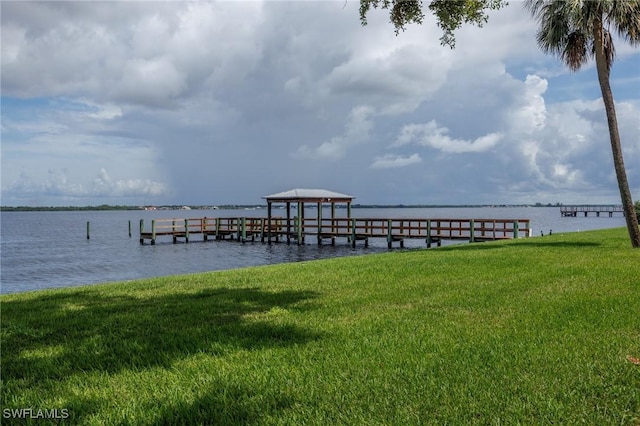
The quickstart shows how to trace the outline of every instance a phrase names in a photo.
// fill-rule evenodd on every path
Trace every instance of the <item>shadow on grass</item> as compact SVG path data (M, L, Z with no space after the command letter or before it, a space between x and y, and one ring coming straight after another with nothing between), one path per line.
M162 407L154 418L153 425L189 424L194 425L242 425L261 424L263 419L295 405L296 397L280 389L271 389L267 392L235 383L220 383L195 400Z
M316 297L316 293L308 291L265 292L254 288L219 288L188 294L174 294L142 297L105 295L97 291L86 291L69 294L48 295L24 301L2 301L2 372L5 383L20 381L23 386L51 380L62 380L71 375L89 371L113 373L125 369L139 370L159 366L167 367L179 359L198 353L220 356L237 350L284 346L303 343L321 338L319 334L294 325L278 324L255 316L275 309L303 310L312 308L307 301Z

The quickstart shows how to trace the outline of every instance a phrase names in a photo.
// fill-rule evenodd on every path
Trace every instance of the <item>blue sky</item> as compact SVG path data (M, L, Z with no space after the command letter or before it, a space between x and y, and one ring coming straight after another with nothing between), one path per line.
M396 36L385 11L372 11L366 28L359 25L358 2L1 2L2 59L1 205L194 204L250 204L262 202L261 196L294 188L322 188L354 195L358 203L375 204L615 203L619 200L603 108L593 64L572 74L553 57L545 56L535 44L536 24L517 1L495 13L484 28L466 27L458 31L455 51L439 45L440 33L431 17ZM618 56L611 77L629 180L634 198L640 199L640 50L617 41Z

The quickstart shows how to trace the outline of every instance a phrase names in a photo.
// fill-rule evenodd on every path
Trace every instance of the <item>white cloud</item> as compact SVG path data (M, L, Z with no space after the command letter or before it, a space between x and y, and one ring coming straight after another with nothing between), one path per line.
M99 174L94 180L88 192L93 196L98 195L110 197L128 197L151 196L160 196L164 195L169 191L165 184L158 182L154 182L148 179L131 179L112 181L105 169L101 169Z
M48 197L57 196L62 197L67 200L104 199L130 198L132 199L167 195L169 190L166 184L145 179L130 179L113 181L105 169L101 169L97 176L90 182L82 183L70 181L68 177L69 171L61 169L49 169L47 173L47 180L38 183L24 172L14 181L2 189L3 194L11 199L34 198L44 199Z
M352 52L350 60L333 69L329 75L321 82L331 93L343 95L349 94L359 97L369 104L374 105L384 114L399 114L412 111L439 89L446 80L447 72L451 63L450 52L439 48L426 48L417 44L405 44L399 39L400 46L391 46L387 52L378 52L378 56L372 57L357 51Z
M422 162L422 158L416 153L409 156L405 156L390 154L385 155L380 157L376 157L374 161L370 167L380 169L396 168L405 167L409 165L420 163Z
M548 81L535 75L527 75L524 85L524 89L521 97L515 100L515 105L511 105L507 121L510 125L510 133L517 134L528 135L543 128L545 124L547 114L545 102L543 96L548 86Z
M412 124L404 126L401 131L393 146L400 146L410 144L414 144L439 150L443 152L450 153L484 152L494 147L503 139L503 135L498 132L485 135L472 140L453 139L447 134L451 131L447 128L438 126L435 119L425 124Z

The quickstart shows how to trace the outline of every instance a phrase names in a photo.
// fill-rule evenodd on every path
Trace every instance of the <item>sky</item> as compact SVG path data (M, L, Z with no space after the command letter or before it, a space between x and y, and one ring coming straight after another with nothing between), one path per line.
M296 188L321 188L354 196L360 204L618 204L620 199L612 161L606 118L593 63L574 73L536 47L536 23L518 0L492 14L484 28L468 26L456 32L456 49L440 46L441 33L432 16L396 35L385 10L371 10L367 27L360 24L357 1L206 1L1 2L1 205L9 206L166 205L261 204L263 196ZM634 200L640 199L640 49L616 40L617 57L611 75L626 167Z

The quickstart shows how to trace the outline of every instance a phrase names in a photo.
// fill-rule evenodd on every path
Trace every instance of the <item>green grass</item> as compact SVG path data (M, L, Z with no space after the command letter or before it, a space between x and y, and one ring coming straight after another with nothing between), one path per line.
M624 228L423 250L417 250L191 275L2 296L2 408L68 409L68 424L303 424L396 425L419 424L640 424L640 368L626 358L640 356L640 252L631 249Z

